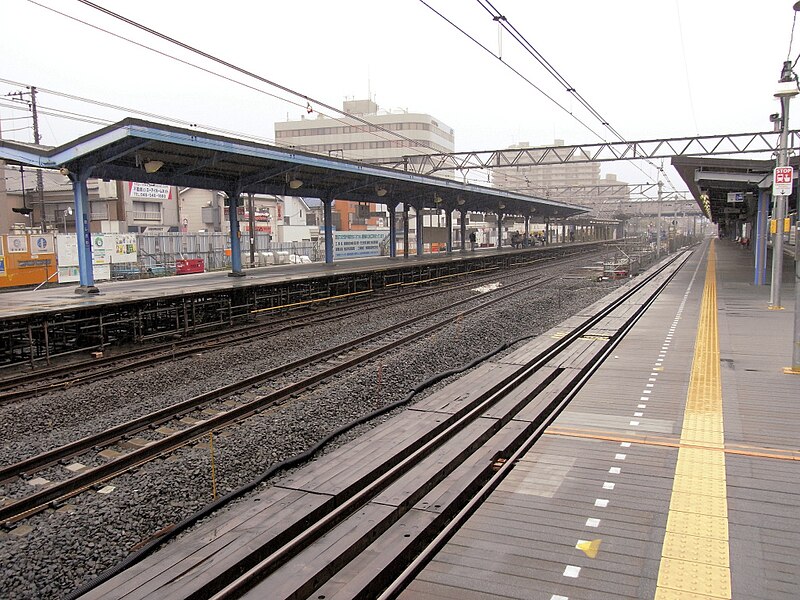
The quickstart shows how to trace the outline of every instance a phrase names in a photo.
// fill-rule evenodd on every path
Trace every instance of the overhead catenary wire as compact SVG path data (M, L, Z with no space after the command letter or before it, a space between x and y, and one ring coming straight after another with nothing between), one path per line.
M328 106L308 96L300 95L308 99L305 104L274 94L262 89L188 61L134 40L79 18L40 3L35 0L26 0L30 3L91 28L122 40L157 54L230 82L293 105L306 110L312 101L319 106ZM173 118L153 115L153 118L158 118L182 125L249 139L255 141L262 141L266 138L194 123L190 123ZM415 140L360 119L360 120L374 128L380 129L409 142L411 150L420 154L425 154L420 150L415 150L414 145L433 150L425 140ZM389 139L360 125L316 111L321 115L329 117L347 126L355 126L362 132L390 141ZM359 119L332 107L333 111L355 120ZM271 139L267 142L277 145L285 145ZM148 116L144 111L134 111L138 114ZM105 11L101 6L97 9Z
M593 116L615 136L620 142L627 143L626 138L614 128L610 124L566 79L514 26L489 0L477 0L478 4L502 27L569 93ZM647 163L661 172L670 187L676 192L677 189L666 174L664 170L649 159L644 159ZM634 167L647 176L650 175L638 165L632 162ZM593 130L589 129L593 133L597 134Z
M379 131L404 140L412 144L425 146L425 140L415 140L360 117L346 112L315 98L257 74L216 56L194 47L94 3L89 0L76 0L81 3L120 21L199 56L294 96L298 97L305 101L305 105L283 98L233 79L218 74L202 67L196 67L216 75L279 99L304 108L310 108L314 105L322 107L329 111L367 126L367 132L377 135ZM195 67L195 64L167 55L167 56ZM331 117L344 124L352 127L352 123L342 121L336 117ZM374 127L378 131L371 131ZM153 50L162 54L166 54L159 51ZM137 45L144 46L135 41Z
M688 66L688 62L686 56L686 47L683 32L682 20L680 10L680 0L675 0L676 11L678 22L678 27L680 38L685 76L689 98L689 103L696 134L699 135L699 128L697 122L696 114L690 80Z
M558 71L508 20L500 11L495 8L489 0L477 0L478 4L492 16L493 21L496 21L504 29L549 73L564 87L566 91L574 96L576 100L596 118L613 134L621 140L621 137L602 115L590 104L583 97Z
M418 0L426 7L481 48L503 64L507 68L513 72L550 101L563 111L600 139L603 140L602 136L596 132L587 124L543 90L532 81L508 63L504 61L502 57L498 55L488 48L474 37L429 4L424 0Z
M424 0L419 0L422 4L458 31L495 58L539 92L560 109L566 113L599 139L606 142L605 138L597 132L570 110L566 108L520 72L489 49L470 34ZM572 94L575 90L552 66L546 59L537 52L520 34L516 33L505 16L500 13L489 4L490 9L479 0L482 7L491 13L493 21L497 22L531 53L540 56L536 59ZM587 109L624 144L627 140L614 130L602 116L589 105ZM632 165L645 175L649 177L652 176L633 161ZM667 181L673 190L678 190L668 177L664 174ZM658 169L657 165L648 159L643 159L654 168ZM580 101L583 97L575 92L574 97Z
M424 156L426 152L420 149L435 150L428 141L414 139L328 105L316 99L269 80L181 42L86 0L77 0L85 5L97 10L171 43L263 82L306 100L304 104L285 98L183 59L121 35L89 22L40 3L35 0L26 0L30 3L54 13L167 58L252 90L305 109L311 102L344 116L350 121L317 112L347 126L354 126L360 131L373 135L385 141L391 141L386 137L378 133L383 132L408 142L412 155ZM214 127L202 126L206 130L231 134L257 141L264 139L256 136L223 130ZM176 119L150 114L149 116L194 127L200 126ZM135 111L139 114L148 116L147 112ZM270 140L270 144L283 145L278 142ZM355 126L353 121L363 123ZM68 98L72 95L64 94ZM102 105L96 101L89 101Z

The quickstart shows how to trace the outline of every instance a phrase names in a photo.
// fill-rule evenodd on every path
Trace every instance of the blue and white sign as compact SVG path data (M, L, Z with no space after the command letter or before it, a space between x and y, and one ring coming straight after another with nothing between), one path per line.
M30 235L31 249L31 255L48 254L54 254L54 245L53 236L50 234L41 234L39 235Z
M727 195L727 203L735 204L736 203L742 203L744 200L744 192L728 192Z

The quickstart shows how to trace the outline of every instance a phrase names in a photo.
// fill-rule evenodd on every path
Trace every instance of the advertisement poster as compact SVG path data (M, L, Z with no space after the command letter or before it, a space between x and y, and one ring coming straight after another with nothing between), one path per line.
M334 259L365 257L381 255L381 244L388 234L388 230L384 231L372 230L374 231L358 231L334 232L333 236L334 254Z
M93 271L95 280L110 279L111 264L128 263L136 263L138 259L137 255L136 234L95 234L91 234ZM57 235L56 240L56 245L59 269L59 283L79 281L77 238L73 235Z
M4 255L0 255L0 277L4 277L7 275L5 265L5 257Z
M27 236L15 236L9 235L7 237L8 253L26 253L28 249L27 242Z

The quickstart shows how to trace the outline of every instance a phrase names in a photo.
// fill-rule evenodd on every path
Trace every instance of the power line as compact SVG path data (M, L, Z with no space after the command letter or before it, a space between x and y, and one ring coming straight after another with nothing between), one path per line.
M582 106L586 109L621 142L628 141L615 129L609 123L558 71L509 21L506 17L491 4L490 0L477 0L478 4L486 10L492 17L493 21L498 22L539 64L564 87L566 91L574 96ZM647 159L647 163L661 172L673 190L677 190L662 168ZM648 175L643 169L634 163L635 167L644 174Z
M416 155L425 155L425 152L415 149L415 145L430 150L435 150L427 140L417 140L392 131L354 115L349 114L306 95L266 79L185 44L97 5L83 0L77 0L84 4L167 41L195 53L287 92L298 96L306 101L306 105L290 100L180 58L83 20L32 0L28 2L54 13L167 58L236 84L302 108L310 107L311 102L351 119L347 121L336 117L328 117L344 125L356 127L360 131L373 135L385 141L390 141L374 129L385 132L392 136L409 142L411 151ZM135 113L176 123L191 127L201 127L206 130L219 132L258 141L264 141L260 137L221 129L209 126L202 126L177 119L112 105L49 90L47 91L68 98ZM274 139L267 142L277 145L285 145ZM366 128L356 123L365 124ZM72 120L83 120L78 117ZM60 115L50 115L66 118ZM318 111L321 115L328 116Z
M516 69L506 62L499 56L493 52L475 38L430 5L424 0L420 0L421 3L434 13L477 45L496 59L544 96L559 108L574 119L597 137L602 140L602 136L595 131L569 110Z
M374 128L395 137L420 145L426 146L425 140L415 140L371 122L356 115L349 114L335 107L293 89L261 76L255 73L169 36L87 0L77 0L78 2L170 43L218 64L292 95L300 98L306 102L306 108L313 109L311 103L358 122L368 127L367 132L376 134L368 129ZM251 88L271 96L275 96L257 88ZM344 124L351 125L337 118L331 117ZM299 104L282 98L278 98L296 105ZM174 60L181 60L173 56Z
M573 95L578 102L600 121L600 123L616 136L621 139L621 137L601 114L593 108L562 75L558 71L508 20L505 16L493 6L489 0L477 0L478 4L492 16L493 21L497 22L504 29L550 74L564 87L567 92Z
M42 4L33 0L28 0L30 3L69 19L157 54L230 82L301 108L306 109L309 103L305 105L277 95L193 63L108 30L78 18ZM134 113L164 120L193 128L198 128L208 131L231 135L255 141L263 141L277 145L282 145L275 140L238 132L231 131L210 126L192 123L169 117L165 117L142 111L129 109ZM360 126L354 125L364 132L374 135L377 133L365 130ZM354 124L331 117L339 122L350 126ZM84 101L105 105L106 104L84 98ZM68 94L61 94L68 98L72 96ZM385 140L383 136L377 136ZM423 145L425 141L420 141ZM399 134L393 134L400 137Z

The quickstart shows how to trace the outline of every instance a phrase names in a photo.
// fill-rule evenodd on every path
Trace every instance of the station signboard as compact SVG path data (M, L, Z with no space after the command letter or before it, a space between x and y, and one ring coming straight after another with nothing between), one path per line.
M727 203L731 204L740 203L744 201L744 192L729 192L727 195Z

